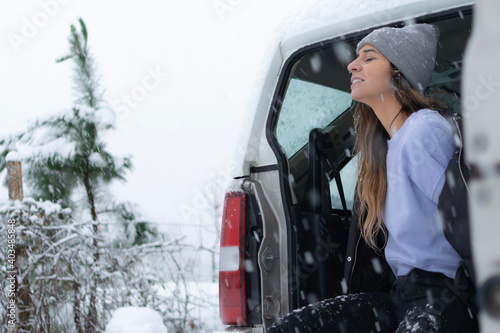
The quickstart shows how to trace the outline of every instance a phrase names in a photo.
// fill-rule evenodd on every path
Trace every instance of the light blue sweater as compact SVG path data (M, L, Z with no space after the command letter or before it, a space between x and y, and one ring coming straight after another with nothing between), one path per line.
M387 191L383 213L383 221L389 233L388 242L385 249L386 258L391 268L396 276L406 275L414 268L435 272L440 272L451 278L455 277L456 270L460 266L462 259L447 241L443 232L442 224L438 211L437 202L445 180L445 170L456 149L452 131L448 121L436 111L425 109L412 114L388 142L388 151L386 160L387 168Z

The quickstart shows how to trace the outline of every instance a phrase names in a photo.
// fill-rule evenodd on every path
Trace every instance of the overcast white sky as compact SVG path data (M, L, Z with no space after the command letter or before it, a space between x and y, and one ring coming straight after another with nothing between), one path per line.
M241 119L260 65L271 41L277 35L284 17L315 2L308 0L189 0L185 1L79 0L33 0L2 2L0 12L0 107L2 118L0 125L0 135L23 130L29 120L72 106L71 62L56 64L55 59L66 54L68 46L69 27L82 17L88 27L91 50L96 60L107 102L117 111L117 130L109 136L109 147L113 152L133 155L134 170L127 177L128 183L114 186L114 190L121 199L137 203L148 217L160 222L171 223L183 223L179 210L179 205L194 206L193 197L215 172L227 170L240 131ZM1 194L5 198L8 192L3 188Z

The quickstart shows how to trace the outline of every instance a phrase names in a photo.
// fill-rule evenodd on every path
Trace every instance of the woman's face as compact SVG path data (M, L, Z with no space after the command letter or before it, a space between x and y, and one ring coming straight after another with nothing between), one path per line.
M394 95L394 88L392 88L390 82L392 75L392 71L390 61L379 51L372 45L366 44L360 50L358 56L354 61L349 64L347 68L351 73L351 96L353 100L373 106L373 103L379 103L384 101L384 99Z

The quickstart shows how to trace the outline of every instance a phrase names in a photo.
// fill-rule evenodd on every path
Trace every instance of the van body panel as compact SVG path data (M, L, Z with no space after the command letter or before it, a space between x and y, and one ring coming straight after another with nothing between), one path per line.
M466 110L464 114L464 136L466 141L472 149L466 150L466 157L469 162L487 165L500 164L500 149L493 144L488 144L484 141L494 142L492 139L498 131L498 124L496 120L500 120L498 109L500 102L500 72L496 64L499 46L500 19L500 2L495 0L478 1L472 33L464 58L464 78L465 76L463 106Z
M470 195L469 199L471 223L472 251L477 281L480 316L481 332L500 332L500 294L500 250L498 244L498 235L500 235L500 225L498 217L500 213L500 134L498 127L500 120L499 106L500 102L500 67L496 65L496 59L499 51L500 25L498 18L500 14L500 3L496 0L478 0L474 15L474 22L472 32L464 58L462 105L464 109L464 130L466 159L476 172L470 181Z
M279 181L279 174L277 170L275 171L256 173L252 174L252 191L256 198L260 209L263 227L263 237L258 256L258 261L261 274L261 279L266 282L261 284L261 293L263 320L266 327L274 322L276 318L289 312L288 299L288 265L287 260L288 256L287 252L287 229L283 206L276 203L281 203L281 194Z
M231 171L233 178L237 178L249 176L251 167L256 167L276 164L276 158L269 145L266 139L265 129L272 100L272 93L275 89L282 61L278 46L277 45L269 55L270 59L266 71L262 73L263 77L262 81L257 83L254 94L254 98L250 100L246 116L242 125L242 131L235 151L235 155L233 159L234 163Z

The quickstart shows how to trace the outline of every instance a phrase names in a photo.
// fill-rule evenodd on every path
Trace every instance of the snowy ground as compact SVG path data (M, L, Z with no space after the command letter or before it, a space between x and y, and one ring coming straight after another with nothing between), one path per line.
M186 288L178 288L173 284L169 284L165 285L161 288L163 296L168 297L174 293L181 298L185 298L185 290L187 290L189 296L188 311L189 318L195 318L195 322L188 324L186 332L210 333L224 328L219 319L218 302L218 284L210 282L186 282ZM107 326L105 333L167 333L167 327L164 323L159 313L151 309L140 307L126 307L117 309L113 314Z
M151 309L140 307L124 307L116 310L114 313L112 318L108 324L105 333L167 333L167 329L159 313Z

